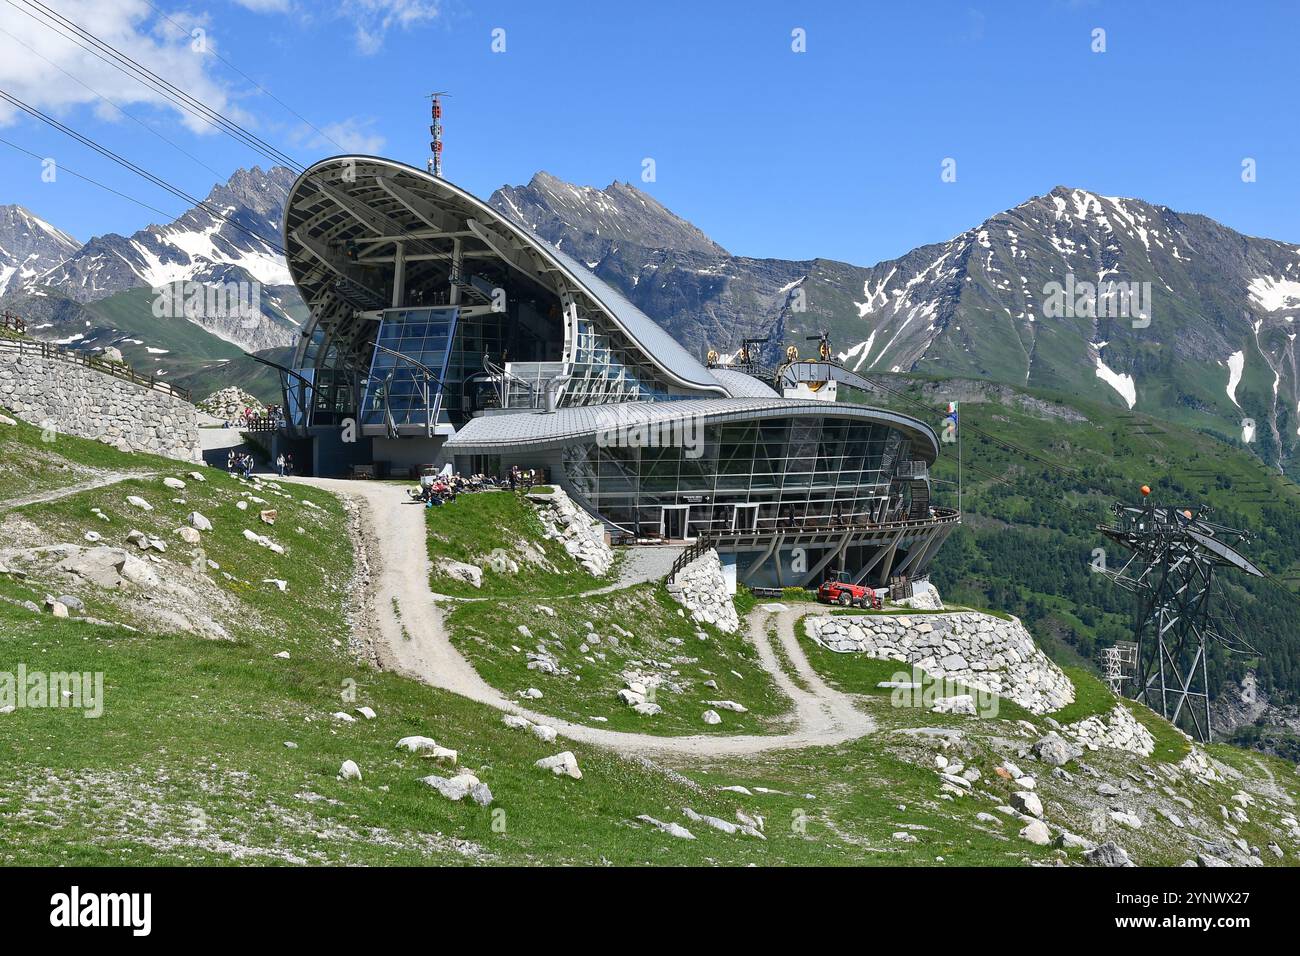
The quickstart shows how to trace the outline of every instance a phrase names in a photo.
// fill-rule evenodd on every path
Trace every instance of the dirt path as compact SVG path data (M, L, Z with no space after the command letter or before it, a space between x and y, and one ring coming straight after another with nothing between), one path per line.
M526 709L486 683L452 644L445 628L442 610L431 591L423 506L410 500L402 484L333 479L289 478L354 499L361 507L363 533L371 565L372 599L375 614L370 637L380 664L386 668L530 720L550 725L570 740L603 746L625 754L669 753L715 757L835 744L865 736L874 730L874 722L854 706L853 699L827 686L812 669L797 641L793 627L806 611L761 604L748 618L749 636L775 683L794 703L792 732L773 735L701 736L674 737L612 731L557 719ZM798 683L785 673L771 642L768 625L774 619L783 654L798 674Z
M48 490L23 497L0 502L0 512L17 508L54 501L69 496L119 483L132 478L147 478L154 477L154 473L140 472L106 473L93 479L62 487Z

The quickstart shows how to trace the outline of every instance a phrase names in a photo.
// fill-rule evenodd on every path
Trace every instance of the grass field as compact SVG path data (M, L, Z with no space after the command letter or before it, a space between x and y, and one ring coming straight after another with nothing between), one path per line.
M695 865L1018 865L1068 856L1018 838L1020 823L995 811L1011 789L992 769L1035 738L1003 713L998 719L950 718L890 707L887 698L865 692L860 704L879 719L879 731L849 744L725 759L637 758L563 740L548 744L504 726L495 710L358 662L348 651L343 611L352 564L344 509L326 493L294 486L290 500L255 490L212 470L204 483L185 478L190 466L119 454L111 448L60 438L49 449L22 426L0 428L0 454L16 462L28 451L58 455L82 468L157 472L116 485L6 512L0 521L0 548L37 529L46 542L79 541L88 528L121 545L132 526L168 540L156 567L170 577L189 573L194 556L171 532L192 509L205 513L216 527L203 535L202 554L239 580L207 568L201 593L230 603L212 605L231 637L217 641L163 627L140 628L57 619L20 606L68 583L0 574L0 653L0 671L101 673L103 717L89 719L73 708L21 708L0 716L0 864L280 864ZM750 705L749 715L724 714L723 731L764 730L785 705L760 675L742 638L712 633L702 642L661 590L644 585L612 599L561 597L464 602L451 613L457 641L491 681L507 691L533 684L546 692L537 709L583 719L606 707L610 727L638 726L612 695L619 659L591 665L578 648L587 619L605 637L616 622L637 636L623 645L640 659L698 658L673 664L692 684L679 695L660 693L662 732L700 731L697 667L717 672L718 694ZM1172 776L1166 784L1212 823L1238 786L1300 799L1290 764L1216 745L1210 752L1246 777L1205 784ZM449 802L419 780L448 770L394 747L398 738L426 734L449 748L493 790L492 806ZM1146 784L1126 798L1148 821L1141 831L1108 830L1144 864L1179 864L1195 852L1190 842L1149 809L1162 791ZM1087 789L1034 766L1050 819L1082 827L1096 801ZM524 622L582 682L525 670L523 653L502 651ZM932 759L941 751L983 771L982 793L949 799L941 792ZM128 623L145 618L143 592L95 599L86 591L88 612ZM738 811L764 818L765 839L726 834L687 819L685 808L731 821ZM814 662L845 689L866 688L871 674L839 656ZM1129 754L1098 752L1085 759L1111 780L1146 766ZM576 753L583 779L555 777L532 764L565 748ZM1278 812L1262 805L1238 828L1243 838L1263 847ZM243 494L257 494L281 512L274 528L235 508ZM678 840L637 820L641 813L685 825L697 839ZM280 556L243 539L244 527L268 534L286 547ZM337 779L343 760L357 761L362 780ZM126 494L148 498L155 511L129 509ZM163 488L164 473L187 479L183 492ZM47 473L48 483L74 484L73 474ZM264 576L287 581L284 593L260 581ZM373 721L355 714L360 705L375 709ZM744 785L750 795L718 789Z

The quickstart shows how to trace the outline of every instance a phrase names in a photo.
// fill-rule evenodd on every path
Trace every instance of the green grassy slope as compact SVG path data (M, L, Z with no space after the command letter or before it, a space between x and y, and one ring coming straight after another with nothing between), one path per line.
M1002 390L1003 401L973 401L975 383L894 378L885 383L934 409L950 398L962 399L965 525L950 538L934 564L933 578L947 600L998 607L1021 617L1049 652L1064 662L1093 665L1096 649L1130 633L1131 598L1091 568L1099 547L1112 564L1126 559L1094 529L1111 518L1112 503L1140 501L1139 486L1149 484L1158 503L1212 507L1211 521L1252 530L1255 538L1244 548L1251 559L1277 577L1300 572L1300 488L1261 463L1258 458L1207 433L1051 393ZM1267 688L1300 695L1300 603L1269 583L1233 574L1223 576L1227 621L1262 653L1262 660L1226 656L1216 648L1210 662L1212 687L1254 665ZM957 455L955 445L944 445L935 470L938 504L956 506ZM927 417L919 408L888 394L874 394L870 401ZM942 415L936 411L929 421L938 430Z
M878 695L861 697L882 727L875 735L841 746L727 759L631 758L561 740L548 744L504 726L497 711L360 663L348 652L343 608L351 562L344 509L326 493L293 487L291 500L261 492L281 513L274 528L259 527L287 547L282 557L243 541L235 500L250 489L210 469L205 480L171 492L157 475L0 514L0 549L38 528L46 541L73 540L90 529L119 544L131 526L165 536L191 508L209 515L217 529L204 535L203 553L240 580L205 572L230 605L223 617L232 639L213 640L156 627L133 630L34 613L15 602L41 600L55 581L0 573L0 671L77 671L103 674L103 717L89 720L73 709L21 709L0 716L0 864L492 864L907 865L1017 864L1061 858L1063 852L1019 840L1019 821L978 818L1009 796L1010 785L992 773L1011 741L1034 738L1008 715L987 721L896 710ZM452 749L493 791L493 806L449 802L418 781L422 775L449 771L394 747L398 737L423 734ZM189 466L123 455L102 446L61 439L54 447L69 461L122 472L139 466L184 477ZM1194 852L1178 832L1152 817L1141 832L1121 837L1143 863L1180 863ZM983 771L988 794L947 801L939 791L932 758L940 747ZM687 819L684 808L734 821L737 810L764 818L766 840L723 833ZM1280 762L1223 748L1251 779L1272 775L1289 800L1299 796ZM1043 799L1057 820L1080 815L1068 786L1038 768ZM1210 785L1170 782L1209 817L1240 782ZM532 763L563 748L575 751L584 777L573 781L540 771ZM172 535L157 567L173 578L195 556ZM42 448L24 426L0 428L0 453ZM686 825L696 840L677 840L636 820L641 813ZM131 623L130 602L95 601L85 592L89 611ZM1273 811L1261 808L1240 832L1262 846ZM1128 755L1097 753L1088 762L1117 774L1136 765ZM376 719L344 722L331 715L365 705L376 710ZM151 500L156 512L127 511L122 499L133 491ZM673 614L654 624L646 643L676 634ZM488 627L489 605L465 604L470 625ZM744 672L740 651L710 636L727 663ZM336 779L344 759L359 763L361 781ZM557 609L556 630L568 645L573 620ZM564 705L564 695L549 687L541 706ZM289 583L283 594L259 581L273 575ZM922 729L959 733L950 744ZM108 523L92 516L93 505L110 515ZM749 787L750 795L716 788Z

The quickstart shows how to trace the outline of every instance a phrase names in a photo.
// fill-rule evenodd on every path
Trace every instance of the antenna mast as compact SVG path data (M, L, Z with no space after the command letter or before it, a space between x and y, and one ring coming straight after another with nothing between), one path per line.
M442 153L443 147L442 140L443 126L441 120L442 114L441 97L451 95L444 90L427 95L431 100L431 120L429 131L431 137L430 146L430 156L427 162L427 170L432 175L442 179Z

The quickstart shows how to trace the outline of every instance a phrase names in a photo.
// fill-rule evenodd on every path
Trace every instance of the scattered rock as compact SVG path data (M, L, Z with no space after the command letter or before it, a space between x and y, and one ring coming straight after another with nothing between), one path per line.
M748 708L737 702L730 700L710 700L706 703L711 707L717 709L725 710L737 713L748 713Z
M193 527L183 526L175 529L174 534L187 544L195 545L201 543L201 536L200 531Z
M1011 805L1015 810L1033 817L1042 817L1043 810L1040 798L1033 791L1015 791L1011 796Z
M682 826L674 822L664 822L644 814L638 815L637 819L650 824L661 831L679 839L694 840L695 836Z
M582 775L575 756L572 752L566 751L553 756L541 759L535 763L535 767L545 770L549 770L557 776L566 776L576 779L581 779Z
M1032 755L1041 762L1053 767L1060 767L1083 754L1081 747L1069 743L1056 733L1051 733L1039 740L1031 749Z
M722 720L719 714L715 710L709 709L702 714L702 718L703 722L709 725L716 725L721 724Z
M557 737L557 733L556 729L550 726L538 724L533 724L530 728L533 735L538 739L545 743L553 742Z
M338 774L339 779L344 780L362 780L361 772L358 766L354 761L350 759L343 762Z
M1094 865L1106 867L1131 867L1135 865L1129 857L1128 852L1112 841L1107 841L1090 850L1085 850L1084 855L1087 860Z
M1050 833L1045 823L1039 819L1032 819L1018 832L1020 837L1036 845L1047 845L1051 839Z

